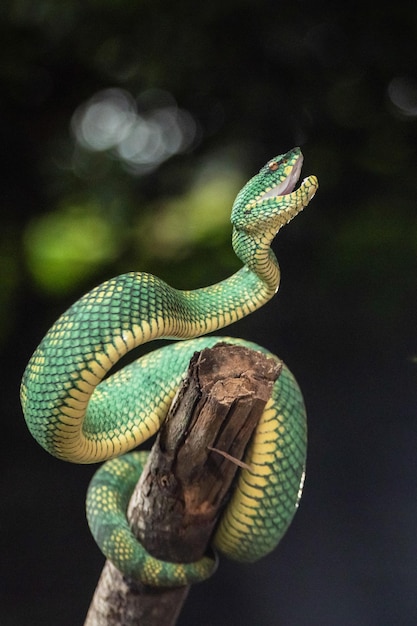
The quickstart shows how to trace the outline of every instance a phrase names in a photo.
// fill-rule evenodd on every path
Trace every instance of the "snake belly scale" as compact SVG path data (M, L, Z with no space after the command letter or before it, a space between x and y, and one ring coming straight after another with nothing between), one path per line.
M154 558L137 542L126 521L126 512L130 496L142 470L146 452L127 453L159 430L194 351L215 345L220 340L247 346L269 354L264 348L240 339L201 336L228 325L256 310L270 299L278 289L280 277L279 266L270 246L278 230L306 206L314 195L318 185L316 177L310 176L295 190L303 160L299 147L268 162L239 192L232 208L232 244L244 266L230 277L214 285L190 291L177 291L155 276L141 272L131 272L106 281L89 292L68 309L50 329L32 356L25 370L21 387L22 407L29 430L42 447L58 458L77 463L93 463L108 460L94 476L87 493L87 517L94 537L102 551L125 575L155 586L186 584L205 579L215 569L216 559L208 556L195 563L182 564L165 562ZM292 519L298 505L305 467L306 433L305 413L302 395L294 378L285 365L245 455L245 462L252 468L241 470L233 496L222 516L212 545L231 558L240 561L254 561L271 551L278 543ZM186 339L151 352L108 377L108 373L127 351L156 338Z

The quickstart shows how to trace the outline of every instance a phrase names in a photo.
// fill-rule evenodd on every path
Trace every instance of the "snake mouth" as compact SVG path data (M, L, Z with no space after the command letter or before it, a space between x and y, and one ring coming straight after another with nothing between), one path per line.
M304 156L300 155L293 166L288 176L282 181L264 193L261 199L262 201L271 198L288 195L293 192L300 177L303 161L303 157Z

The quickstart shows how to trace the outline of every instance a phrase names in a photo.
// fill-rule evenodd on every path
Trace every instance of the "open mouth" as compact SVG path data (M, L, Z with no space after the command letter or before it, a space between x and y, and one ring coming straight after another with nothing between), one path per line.
M262 196L261 200L287 195L294 191L296 185L299 179L301 172L303 161L303 157L300 155L293 167L290 174L281 182L277 185L273 187Z

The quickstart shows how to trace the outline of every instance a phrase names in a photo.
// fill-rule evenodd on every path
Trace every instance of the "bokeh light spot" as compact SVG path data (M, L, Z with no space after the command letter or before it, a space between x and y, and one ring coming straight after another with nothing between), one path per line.
M107 150L115 146L129 134L135 121L136 114L135 103L128 93L119 89L108 89L97 94L86 103L77 109L72 119L72 126L77 142L83 147L92 151L98 151Z
M400 76L392 79L389 84L387 90L389 99L398 111L403 115L407 117L417 117L417 82L415 79L405 76Z
M153 170L170 157L189 148L194 141L197 133L197 125L190 113L178 108L172 95L159 90L150 90L140 95L137 102L128 92L115 88L100 91L76 110L72 118L71 127L77 144L84 149L93 152L108 151L111 158L117 157L129 172L137 175L147 173Z

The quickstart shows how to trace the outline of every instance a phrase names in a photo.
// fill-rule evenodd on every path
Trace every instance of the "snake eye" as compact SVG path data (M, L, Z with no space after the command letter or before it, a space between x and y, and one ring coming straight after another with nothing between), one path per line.
M269 162L267 166L269 170L269 171L273 172L277 170L281 165L285 165L288 161L288 159L284 157L278 160L273 160Z

